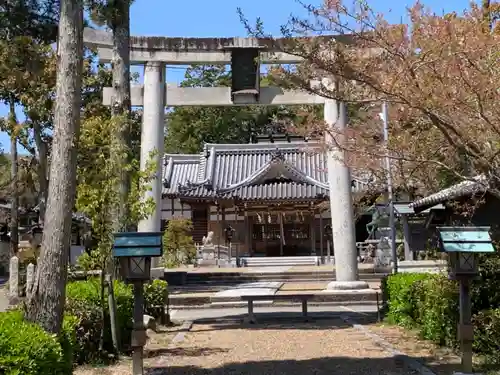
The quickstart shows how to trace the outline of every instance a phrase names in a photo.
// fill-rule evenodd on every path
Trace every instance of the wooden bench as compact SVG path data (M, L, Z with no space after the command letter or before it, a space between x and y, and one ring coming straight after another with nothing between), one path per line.
M247 295L241 296L241 299L248 302L248 314L247 321L252 324L257 323L253 307L254 307L253 302L256 301L268 301L272 300L273 302L278 301L287 301L300 300L302 305L302 317L307 321L309 320L308 315L307 302L316 296L313 294L278 294L276 295Z

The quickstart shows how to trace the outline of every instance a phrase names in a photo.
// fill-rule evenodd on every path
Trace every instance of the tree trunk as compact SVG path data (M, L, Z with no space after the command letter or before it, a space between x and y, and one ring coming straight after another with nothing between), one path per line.
M9 104L10 109L9 114L9 118L11 133L10 141L11 141L10 147L11 159L11 209L10 232L10 250L12 256L17 254L19 245L19 194L18 173L19 165L17 147L17 120L15 110L15 104L12 99Z
M113 32L113 51L112 62L114 93L112 104L112 116L126 118L127 122L118 129L115 139L121 150L127 150L127 154L120 156L124 158L120 164L125 165L129 165L130 141L130 113L131 109L130 88L130 0L117 0L115 3L115 13L114 17L111 21L111 28ZM130 173L122 167L119 187L120 201L119 207L113 213L113 219L115 231L127 230L129 213L128 206L128 198L130 190Z
M65 301L65 287L67 279L68 258L71 235L71 222L75 196L76 174L76 145L79 133L80 123L81 89L83 53L83 0L61 0L59 27L55 116L49 188L46 210L46 218L43 236L41 253L32 294L27 306L27 317L30 321L38 323L48 332L59 333L61 328Z
M39 121L33 121L33 127L35 142L38 153L37 167L37 171L39 186L39 222L43 227L48 190L48 172L47 174L48 158L47 145L42 139L42 130Z

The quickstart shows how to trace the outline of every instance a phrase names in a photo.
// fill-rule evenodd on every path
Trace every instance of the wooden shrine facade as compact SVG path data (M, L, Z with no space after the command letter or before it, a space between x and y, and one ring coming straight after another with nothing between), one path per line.
M256 143L242 144L205 144L203 151L196 155L166 154L165 159L162 199L162 216L163 226L173 217L183 217L193 220L193 239L200 244L209 231L214 231L214 243L224 244L226 240L224 229L229 225L234 229L232 243L237 246L240 255L275 256L321 255L326 253L325 227L330 221L331 215L328 208L329 192L325 154L319 143L307 142L303 138L274 136L274 139L259 139ZM366 182L358 178L353 178L352 187L354 193L362 193ZM366 240L366 230L363 224L359 226L359 241Z

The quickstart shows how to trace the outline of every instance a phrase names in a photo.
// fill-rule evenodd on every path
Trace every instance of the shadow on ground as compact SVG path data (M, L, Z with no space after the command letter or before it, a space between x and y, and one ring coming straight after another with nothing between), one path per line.
M305 360L261 361L237 363L231 363L215 368L201 368L193 366L169 366L167 364L156 367L148 368L145 374L150 375L204 375L206 374L217 375L309 375L411 375L421 373L406 367L403 359L390 357L382 358L363 358L341 357L330 357ZM444 364L439 370L439 374L452 374L453 368L448 370Z
M150 358L161 356L173 356L194 357L212 355L227 352L229 349L217 348L161 348L157 349L150 349L145 353L145 357Z
M226 315L220 318L203 318L193 320L194 324L206 324L211 326L211 328L203 331L210 331L239 329L243 328L252 330L281 329L288 329L293 330L297 329L306 330L323 330L329 327L337 329L350 328L353 327L343 321L341 317L346 317L355 321L360 324L372 324L378 321L377 313L357 313L353 312L339 313L318 312L309 314L309 321L306 322L298 313L292 312L280 312L278 313L256 313L257 323L251 324L244 321L248 314L240 314ZM204 330L195 329L199 332Z

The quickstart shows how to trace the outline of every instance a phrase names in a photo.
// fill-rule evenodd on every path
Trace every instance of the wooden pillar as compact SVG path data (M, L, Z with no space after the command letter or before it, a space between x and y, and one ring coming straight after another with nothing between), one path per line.
M240 250L239 248L241 243L238 231L239 227L238 225L239 219L240 210L236 204L233 205L234 209L234 216L233 229L235 230L234 235L236 235L237 236L233 236L233 243L236 238L238 239L236 246L232 245L234 246L230 249L230 255L232 258L232 248L236 247L236 265L238 268L240 263L239 256Z
M216 229L217 243L217 265L219 265L220 261L220 242L221 238L220 233L220 209L219 202L216 202L216 209L217 225Z
M405 256L405 260L414 260L414 256L411 247L411 235L408 221L408 217L406 214L402 214L401 217L403 229L404 252Z
M320 250L321 262L323 265L325 261L324 256L324 242L323 223L323 210L321 210L320 213L319 223L320 227Z
M265 214L263 214L263 237L264 247L266 255L267 256L268 247L267 244L268 223L268 217L265 216ZM269 216L269 213L268 214Z
M282 218L282 213L280 212L277 213L278 217L278 222L280 229L280 256L283 256L284 254L283 238L281 237L284 235L284 231L282 227L283 223Z
M225 212L225 208L224 205L221 209L221 218L222 220L220 224L220 229L221 235L223 238L223 242L227 247L226 235L225 237L226 219Z
M311 255L316 255L315 242L315 232L314 227L315 215L314 210L311 210L310 213L310 222L309 220L310 231L311 251Z
M252 229L250 226L247 207L246 203L245 202L244 209L244 217L245 239L245 243L246 251L251 257L252 253L251 244L252 233Z
M471 305L470 284L470 279L466 277L462 277L460 280L459 327L459 335L462 353L461 362L464 375L465 374L471 374L473 369L473 326L471 320L471 313L472 309Z

